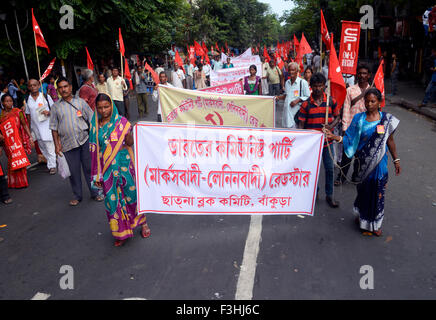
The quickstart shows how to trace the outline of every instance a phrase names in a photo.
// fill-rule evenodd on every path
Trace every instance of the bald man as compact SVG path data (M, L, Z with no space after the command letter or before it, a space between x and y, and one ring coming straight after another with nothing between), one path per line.
M40 82L35 79L30 79L28 83L28 87L30 94L26 104L25 112L36 140L38 141L38 145L42 153L47 160L47 166L51 175L56 174L56 157L55 148L51 131L49 127L50 119L50 108L54 103L52 99L49 95L45 95L39 91L40 87Z

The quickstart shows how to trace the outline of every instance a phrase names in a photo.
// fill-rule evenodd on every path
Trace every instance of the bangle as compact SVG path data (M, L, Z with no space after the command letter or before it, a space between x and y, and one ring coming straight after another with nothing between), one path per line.
M343 139L342 135L341 137L340 135L340 141L339 139L338 143L342 143Z
M399 162L401 160L398 158L394 160L393 159L393 163Z

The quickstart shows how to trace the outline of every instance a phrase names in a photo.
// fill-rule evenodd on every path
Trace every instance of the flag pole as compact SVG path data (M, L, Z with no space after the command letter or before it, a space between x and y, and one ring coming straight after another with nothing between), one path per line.
M38 72L39 76L39 80L40 84L41 92L43 92L41 77L40 67L38 51L37 46L35 30L33 29L35 45L36 54L37 62Z
M123 65L123 57L121 52L120 50L120 54L121 66L121 77L124 78L123 71L124 70Z
M320 61L319 70L317 71L321 72L322 70L322 63L323 59L322 52L322 32L320 35Z

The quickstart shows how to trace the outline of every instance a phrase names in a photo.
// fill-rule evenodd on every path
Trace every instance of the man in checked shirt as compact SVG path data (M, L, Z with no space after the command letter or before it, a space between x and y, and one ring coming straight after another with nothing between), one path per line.
M369 81L371 74L368 66L364 64L360 64L357 68L357 84L354 85L347 88L346 98L343 105L342 126L342 131L345 132L351 123L354 115L366 111L364 97L366 91L370 88ZM344 182L346 178L352 159L349 159L342 151L342 158L340 166L343 168L339 173L334 184L337 186ZM355 180L355 176L358 172L359 163L354 160L352 179L353 183Z

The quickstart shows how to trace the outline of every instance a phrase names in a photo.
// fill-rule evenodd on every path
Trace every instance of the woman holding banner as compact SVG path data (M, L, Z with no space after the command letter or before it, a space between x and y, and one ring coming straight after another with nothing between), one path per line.
M359 162L360 168L357 177L359 183L357 186L357 196L354 203L354 212L356 216L356 220L361 229L371 232L366 234L379 236L382 234L381 227L384 216L384 198L386 187L388 180L388 159L387 150L388 148L394 160L395 170L397 176L401 173L400 160L397 156L396 146L393 135L400 121L390 114L380 111L380 104L382 97L380 91L375 88L370 88L365 94L365 104L367 111L355 115L352 120L351 124L346 131L344 137L334 135L327 129L322 129L328 139L333 139L340 143L343 142L344 150L347 157L352 158L354 155Z
M14 102L12 96L6 92L1 98L1 102L4 107L0 114L0 128L4 139L3 143L5 152L8 158L8 188L23 188L28 187L27 172L26 168L29 163L26 154L30 154L34 144L26 118L22 110L13 107ZM23 151L20 158L15 157L20 154L19 151ZM5 131L9 134L6 136ZM6 139L8 135L10 138ZM18 167L17 170L13 168ZM22 165L27 163L27 165Z
M142 226L141 235L145 239L150 236L150 230L147 224L145 215L137 215L136 179L134 165L134 156L132 148L133 143L132 126L125 117L120 116L110 96L101 92L96 99L96 110L91 123L89 140L92 163L91 175L92 183L97 187L103 189L106 211L111 230L115 240L115 246L122 246L125 240L133 236L133 229L138 226Z
M250 76L248 76L244 77L244 89L246 94L249 95L262 95L262 92L261 77L257 76L257 68L254 64L249 67Z

